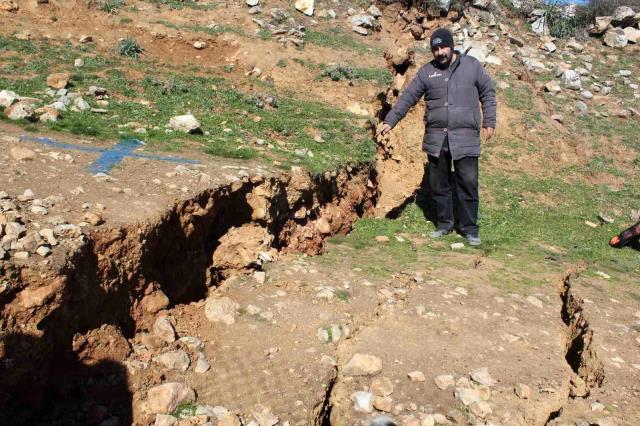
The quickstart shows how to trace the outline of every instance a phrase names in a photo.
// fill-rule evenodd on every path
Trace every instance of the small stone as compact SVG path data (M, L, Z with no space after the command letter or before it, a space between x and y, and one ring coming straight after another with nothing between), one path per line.
M259 284L264 284L266 280L266 272L262 271L255 271L253 275L255 281Z
M199 41L194 42L193 47L196 49L201 50L207 47L207 46L206 42L202 41L199 40Z
M198 338L193 336L184 336L179 339L180 342L184 344L190 349L194 351L201 351L203 350L205 346L201 339Z
M377 396L385 397L393 393L394 387L393 382L389 378L385 377L378 377L371 382L370 388L372 393Z
M594 401L596 402L591 403L590 407L593 412L602 412L606 409L605 405L598 401Z
M450 247L451 247L452 250L456 250L463 249L465 247L464 243L460 242L455 242L457 243L452 243Z
M373 407L377 410L384 412L391 412L393 408L393 402L391 398L387 397L374 396L373 403Z
M559 84L555 81L550 81L545 84L545 90L548 92L555 94L561 92L561 88Z
M14 103L18 101L19 101L20 97L15 92L7 90L3 90L1 91L0 92L0 106L5 108L10 106Z
M516 385L514 390L517 396L522 399L529 399L531 395L531 391L530 387L525 384L520 383Z
M210 370L210 364L207 360L204 354L200 353L198 357L194 371L199 374L203 374Z
M381 372L382 368L382 361L378 358L369 354L354 354L350 361L343 367L343 374L346 376L373 376Z
M36 253L42 257L46 257L50 255L52 251L51 248L48 247L43 245L37 248Z
M173 382L175 383L167 383L153 387L147 393L147 403L150 410L153 413L167 414L173 412L179 405L195 401L196 397L194 390L186 384Z
M67 87L69 81L71 76L69 72L64 72L60 73L55 73L51 74L47 77L46 82L47 86L56 89L62 89Z
M43 216L50 212L44 207L40 206L31 206L31 213L36 214Z
M81 97L77 97L73 99L72 103L71 110L78 112L84 112L88 111L92 108L91 107L88 102Z
M14 253L13 256L15 259L24 260L28 259L30 256L29 252L25 251L18 251Z
M155 418L155 422L153 426L171 426L175 425L178 421L179 420L175 417L167 414L157 414Z
M10 150L10 154L12 158L16 161L30 161L36 159L36 153L30 149L18 147L12 147Z
M351 396L351 398L354 403L354 410L358 412L369 413L373 412L373 395L369 392L360 391L354 392Z
M455 380L453 376L451 375L439 375L434 380L437 387L442 390L445 390L450 387L455 385Z
M526 299L530 304L540 309L544 308L543 307L543 302L534 296L531 295L526 298Z
M408 373L408 376L411 381L418 382L424 382L426 379L424 373L420 371L413 371Z
M459 424L461 425L467 423L465 415L459 410L457 409L453 409L448 412L446 417L452 422L455 424Z
M88 43L93 41L93 37L90 35L81 35L79 38L79 42L83 44Z
M488 403L484 401L480 401L472 404L469 408L470 412L476 416L483 419L487 417L492 414L492 410Z
M454 394L455 398L460 401L466 406L468 406L475 402L480 402L482 399L480 393L477 389L463 388L459 387L455 389Z
M260 426L273 426L279 423L279 418L272 413L269 407L264 406L257 403L252 411L252 415L256 420Z
M483 367L478 369L471 372L470 376L473 381L481 385L490 387L494 385L495 383L494 379L490 375L487 367Z
M76 58L74 61L74 67L79 68L83 67L85 63L84 59L80 58Z
M244 2L248 5L246 6L253 7L258 6L260 4L260 0L247 0Z
M162 364L169 369L181 371L186 371L191 363L190 359L187 353L182 350L176 350L163 353L153 358L153 361L157 363Z
M54 236L61 238L79 238L82 234L82 230L79 226L71 224L62 224L54 226Z
M18 196L18 200L21 201L25 202L27 201L31 201L35 199L35 193L30 189L26 189L22 194Z
M16 238L16 239L21 237L25 234L26 230L26 228L23 224L16 222L7 222L9 223L5 224L4 231L7 236L11 236Z
M166 316L160 316L155 320L153 327L153 334L159 337L163 340L168 343L172 343L176 340L176 336L174 327Z
M156 313L168 307L170 301L162 290L157 290L147 295L142 299L141 304L142 308L147 312L152 313Z
M227 325L234 324L238 309L241 306L227 297L220 297L212 296L207 299L205 306L205 315L208 320L214 322L222 322Z
M96 213L88 212L84 214L83 219L86 222L94 226L97 226L103 223L104 221L101 215Z

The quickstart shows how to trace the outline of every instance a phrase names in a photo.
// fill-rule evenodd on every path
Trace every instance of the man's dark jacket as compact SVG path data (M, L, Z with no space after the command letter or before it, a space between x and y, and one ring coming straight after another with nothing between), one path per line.
M425 132L422 149L430 155L438 157L446 136L448 136L449 149L454 160L466 157L480 155L480 127L496 128L496 102L495 91L491 79L479 61L472 57L456 52L459 58L447 69L438 68L434 60L420 68L417 74L407 87L396 104L385 118L385 122L393 128L419 100L424 94L427 107L425 113ZM482 119L480 111L480 102L482 102Z

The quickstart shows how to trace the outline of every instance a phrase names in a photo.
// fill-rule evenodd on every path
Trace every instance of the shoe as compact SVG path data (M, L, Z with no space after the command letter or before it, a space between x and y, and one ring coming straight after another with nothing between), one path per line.
M451 231L451 229L436 229L436 230L432 232L429 234L431 238L436 239L446 235L450 233Z
M474 235L469 234L465 235L465 237L468 242L470 246L477 246L481 245L481 240L478 235Z

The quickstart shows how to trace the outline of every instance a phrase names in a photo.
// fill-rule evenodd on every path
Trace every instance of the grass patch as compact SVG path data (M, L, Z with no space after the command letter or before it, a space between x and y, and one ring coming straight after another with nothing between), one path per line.
M145 0L148 2L154 4L158 6L166 6L170 9L176 10L180 10L186 8L198 10L213 10L219 7L218 5L212 4L205 4L198 2L195 0Z
M197 403L186 403L178 406L171 415L178 418L186 418L194 416L197 410Z
M72 71L72 91L82 93L92 85L105 87L111 95L108 114L81 113L66 111L59 122L46 124L36 123L34 129L47 129L111 140L132 136L140 137L152 147L175 149L188 142L201 146L206 153L229 158L262 158L281 166L301 165L314 173L322 173L349 163L373 162L375 155L375 146L368 131L358 116L318 102L301 100L291 96L278 94L273 87L265 86L257 89L261 93L244 93L235 88L223 78L193 75L203 72L182 67L171 69L149 61L127 61L115 55L109 58L84 54L85 67L72 69L73 60L82 54L71 45L19 43L0 36L0 49L17 52L28 51L34 53L22 56L14 74L3 73L0 77L0 87L14 91L21 95L42 98L45 104L53 102L54 98L43 97L42 92L46 87L46 78L52 70ZM200 121L205 135L188 135L165 131L165 127L172 116L183 114L190 110ZM144 136L134 135L121 125L132 121L140 122L148 131ZM276 97L278 108L260 107L255 99ZM144 77L133 77L127 72L131 69ZM325 142L317 142L313 139L318 132ZM87 101L95 107L94 100L87 97ZM264 141L261 145L255 144L258 140ZM28 79L22 77L26 72Z
M342 65L331 64L333 65L320 64L321 74L317 77L320 79L328 78L334 81L348 80L363 81L370 81L382 85L389 85L393 81L393 77L387 69L381 68L361 68Z
M340 27L334 27L322 32L309 29L306 31L305 40L306 43L314 44L319 46L351 51L356 53L376 55L377 56L382 54L382 49L367 44L358 40L351 35L346 33Z

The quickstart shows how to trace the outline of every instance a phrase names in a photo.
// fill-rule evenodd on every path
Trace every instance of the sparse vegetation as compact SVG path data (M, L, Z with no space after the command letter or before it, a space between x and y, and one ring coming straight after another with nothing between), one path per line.
M120 55L132 58L138 58L143 53L143 49L134 38L128 37L120 42L118 49Z
M108 13L117 13L117 11L125 6L125 0L89 0L88 5Z
M334 27L322 32L309 29L306 33L305 40L308 43L320 46L352 51L358 53L377 55L381 55L382 51L380 48L372 46L356 39L352 35L345 33L340 27Z

